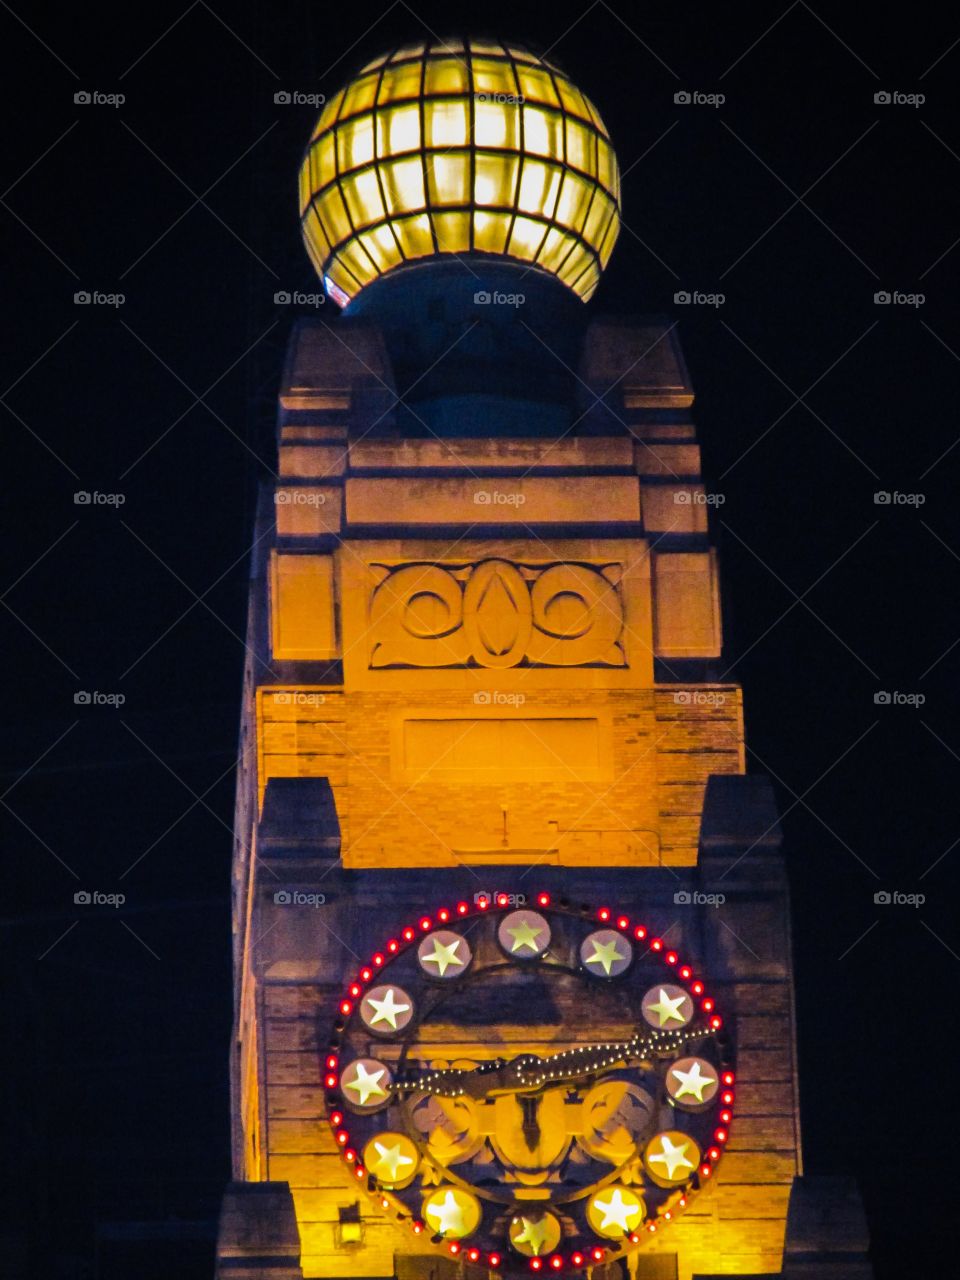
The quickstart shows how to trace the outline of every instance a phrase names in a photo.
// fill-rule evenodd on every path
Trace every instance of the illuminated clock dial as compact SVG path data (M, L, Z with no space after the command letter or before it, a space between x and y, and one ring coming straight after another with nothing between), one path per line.
M414 1016L414 1000L401 987L382 985L373 988L365 995L360 1005L360 1016L367 1029L377 1035L390 1037L403 1030Z
M561 1225L554 1213L532 1210L519 1212L511 1220L508 1234L511 1246L519 1253L529 1257L536 1257L553 1252L559 1243L562 1232Z
M583 941L580 948L580 959L585 971L593 976L608 979L620 977L629 967L633 958L633 946L627 938L614 930L602 929L591 932Z
M669 984L653 986L644 996L642 1004L642 1013L646 1022L655 1028L678 1029L687 1025L693 1019L695 1007L689 994L682 988Z
M697 1111L709 1106L712 1102L719 1087L719 1074L709 1061L696 1057L680 1058L668 1068L666 1075L666 1086L668 1094L676 1106L684 1110Z
M644 1219L645 1207L642 1198L629 1188L614 1184L605 1187L589 1200L586 1211L589 1224L597 1235L610 1239L619 1239L637 1229Z
M520 910L509 913L500 923L497 931L498 941L504 952L512 959L537 959L546 951L550 944L551 932L549 924L545 917L537 912L526 910Z
M700 1153L697 1143L687 1134L677 1131L667 1131L656 1134L646 1146L643 1156L644 1167L654 1182L663 1187L676 1187L685 1183L699 1163Z
M423 939L418 947L418 958L421 969L431 978L443 981L447 981L461 977L465 974L471 962L472 954L466 939L460 934L447 930L437 930Z

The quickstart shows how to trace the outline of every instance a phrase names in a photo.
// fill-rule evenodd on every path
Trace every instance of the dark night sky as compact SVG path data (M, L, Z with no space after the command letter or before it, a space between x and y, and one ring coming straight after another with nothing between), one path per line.
M326 6L308 3L45 6L14 3L0 8L7 63L3 175L6 431L7 592L1 622L6 659L3 929L4 1119L12 1131L2 1197L15 1225L4 1252L13 1268L20 1239L40 1250L15 1275L92 1276L95 1223L213 1218L228 1173L226 1067L230 1018L229 835L245 608L245 559L256 482L273 463L272 405L292 309L273 304L275 290L315 287L296 224L295 173L315 110L274 104L277 89L332 94L362 60L407 37L477 28L475 6L416 4ZM652 6L592 3L577 16L515 1L483 7L485 28L548 49L602 108L624 169L624 230L594 308L676 316L694 384L708 488L726 498L718 511L729 664L745 688L750 769L773 775L784 815L794 900L806 1171L856 1173L865 1192L880 1280L952 1247L957 1074L949 1043L958 968L956 814L960 737L949 697L957 687L959 551L948 513L956 492L959 335L960 138L955 107L960 32L934 6L765 4ZM177 1276L210 1276L209 1243L170 1245ZM80 888L127 895L123 909L74 906ZM674 306L679 289L725 294L721 308ZM922 907L874 905L878 889L926 894ZM79 289L125 294L121 307L73 305ZM74 705L78 689L123 694L124 707ZM122 107L73 104L78 89L127 95ZM75 490L123 494L123 507L74 505ZM726 95L721 107L674 104L681 89ZM926 95L922 106L874 104L878 89ZM922 306L873 304L877 290L926 295ZM924 505L875 505L876 490L924 495ZM877 690L924 695L925 705L875 705ZM103 1275L153 1274L105 1260L121 1253L102 1244Z

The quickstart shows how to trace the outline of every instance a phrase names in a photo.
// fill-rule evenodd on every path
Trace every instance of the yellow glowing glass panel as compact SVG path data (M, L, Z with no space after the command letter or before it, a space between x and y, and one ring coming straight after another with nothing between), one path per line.
M380 193L376 172L371 168L342 179L341 184L343 194L352 221L355 227L363 227L386 218L386 213Z
M466 146L469 140L469 110L467 100L427 102L424 108L426 146L441 148Z
M513 214L491 213L479 210L474 213L474 247L478 252L497 253L505 252L507 240L510 230Z
M416 258L430 255L435 251L431 229L431 219L425 214L396 221L392 225L407 258Z
M418 149L421 144L419 105L409 104L378 112L376 119L377 154L382 157L398 154Z
M433 220L436 232L438 245L442 252L455 253L467 252L470 248L470 215L467 211L460 213L439 213L434 215Z
M420 61L396 66L391 66L384 74L378 94L378 104L419 97L421 88L423 65Z
M515 95L519 92L511 64L483 58L473 57L472 66L475 93Z
M556 158L563 156L562 117L555 113L536 107L523 106L524 150L537 154Z
M388 209L391 215L406 212L412 209L424 207L426 203L424 190L422 161L418 156L391 162L380 167Z
M560 105L552 78L547 72L534 67L520 66L517 72L520 85L520 92L527 101L541 102L554 106Z
M518 167L518 161L516 156L506 153L477 152L475 157L474 202L478 205L512 206L514 202Z
M524 49L507 49L491 41L472 41L467 54L458 40L411 43L388 59L374 60L324 107L302 168L298 192L304 236L316 267L350 297L366 284L409 259L471 251L505 255L553 273L583 298L594 288L619 232L619 177L615 156L597 111L563 73Z
M387 60L386 55L384 55L374 59L361 68L361 74L371 71L383 65Z
M469 203L469 155L464 154L430 154L427 159L427 171L431 204L448 205L465 205Z
M461 59L445 59L428 62L426 70L425 93L431 95L466 94L469 87L469 81L466 63Z

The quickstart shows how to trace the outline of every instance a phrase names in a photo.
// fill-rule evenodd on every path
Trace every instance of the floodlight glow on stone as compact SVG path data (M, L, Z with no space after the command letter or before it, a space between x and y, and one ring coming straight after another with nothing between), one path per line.
M683 1105L684 1098L699 1106L709 1104L716 1092L719 1084L717 1073L708 1061L698 1058L684 1058L675 1063L667 1072L666 1087L671 1098L679 1105Z
M313 134L300 173L300 207L304 244L331 297L339 303L401 264L438 255L489 254L531 264L554 275L585 301L594 291L619 233L620 186L617 162L605 127L596 109L556 67L517 47L477 41L413 44L367 69L327 101Z
M561 1227L558 1219L553 1214L545 1212L538 1215L533 1213L519 1215L512 1220L508 1233L511 1245L518 1252L529 1257L537 1257L555 1250L561 1238Z
M699 1163L700 1153L697 1144L690 1136L677 1131L665 1131L654 1136L644 1149L643 1164L650 1176L658 1185L668 1187L684 1183Z
M645 1212L644 1203L634 1192L623 1186L609 1186L591 1198L587 1206L587 1219L593 1231L600 1236L611 1239L619 1239L636 1228L643 1219Z
M598 930L589 934L582 943L580 949L580 958L587 972L608 978L620 976L630 965L633 954L632 944L622 935L612 930Z
M481 1212L479 1201L470 1193L459 1188L447 1188L437 1189L424 1200L423 1217L436 1231L447 1239L458 1240L470 1235L475 1231L480 1222Z
M440 930L423 939L418 949L418 959L423 970L431 976L446 980L452 977L459 977L464 973L471 960L470 949L464 937L452 931Z
M340 1080L341 1089L347 1102L356 1109L372 1110L381 1105L389 1098L389 1089L392 1079L389 1069L385 1064L375 1059L366 1058L357 1060L349 1064L342 1074Z
M382 1033L387 1032L396 1032L404 1029L413 1016L413 1000L402 988L391 986L378 986L368 992L361 1003L360 1010L361 1019L370 1030Z
M520 910L508 914L500 923L498 930L498 940L501 947L511 958L524 959L532 959L541 956L549 945L551 937L550 927L546 919L536 911Z
M694 1014L693 1001L685 990L677 986L655 986L643 996L642 1013L646 1021L652 1026L658 1028L682 1027L689 1023Z
M401 1188L409 1184L415 1176L420 1162L419 1152L410 1138L401 1133L385 1131L372 1138L365 1146L363 1154L363 1163L379 1180L390 1187Z

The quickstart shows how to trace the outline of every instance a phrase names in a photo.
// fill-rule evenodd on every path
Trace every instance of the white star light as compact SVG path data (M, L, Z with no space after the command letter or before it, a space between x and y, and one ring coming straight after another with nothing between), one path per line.
M366 1106L369 1097L373 1096L386 1098L388 1094L379 1084L387 1069L382 1067L379 1071L368 1073L362 1062L356 1062L354 1079L349 1081L345 1079L342 1082L344 1088L356 1091L359 1105Z
M434 941L434 952L430 955L423 955L421 964L435 963L438 967L439 976L443 977L448 967L454 966L463 967L463 960L458 957L457 952L462 939L458 939L448 944L443 944L437 937Z
M458 1203L454 1190L448 1190L442 1203L428 1205L425 1211L425 1215L432 1223L440 1234L444 1235L448 1232L463 1233L465 1228L463 1216L463 1207Z
M681 1087L673 1091L673 1097L677 1100L688 1095L695 1098L698 1103L704 1102L703 1093L706 1088L717 1083L716 1079L702 1074L699 1060L695 1060L689 1071L685 1071L673 1068L670 1074L681 1081Z
M602 1201L598 1196L594 1201L594 1207L604 1215L600 1223L600 1230L606 1230L612 1224L621 1229L625 1234L630 1231L642 1212L641 1206L635 1202L631 1204L624 1200L621 1188L615 1188L612 1193L609 1201Z
M543 928L536 928L527 921L522 920L518 925L507 928L507 932L513 937L514 941L510 952L517 952L525 945L535 952L539 951L538 937L543 932Z
M663 988L659 988L659 1003L647 1005L648 1011L658 1015L660 1028L664 1026L671 1020L675 1020L682 1024L686 1021L685 1015L679 1011L687 997L683 992L675 998L671 999Z
M378 1141L374 1141L374 1147L378 1155L376 1162L376 1167L385 1169L391 1182L399 1181L398 1175L402 1166L415 1164L414 1158L402 1155L401 1144L398 1142L390 1148Z
M608 943L602 943L593 939L594 954L584 959L584 964L592 964L597 963L601 964L606 975L610 977L614 964L627 958L617 948L617 940L615 939Z
M660 1138L661 1149L659 1153L652 1153L647 1156L648 1162L652 1164L662 1164L665 1169L667 1178L672 1181L676 1178L676 1168L694 1168L694 1164L686 1158L686 1152L691 1144L685 1143L674 1145L667 1134L663 1134Z
M548 1236L548 1221L545 1217L539 1220L532 1220L525 1217L520 1218L524 1230L513 1237L514 1244L529 1244L533 1256L538 1256L543 1248Z
M374 1017L368 1019L368 1024L372 1027L381 1022L387 1022L393 1030L397 1030L397 1015L407 1012L412 1008L409 1004L395 1003L395 989L391 987L387 989L383 1000L376 1000L371 997L367 997L367 1003L377 1011Z

